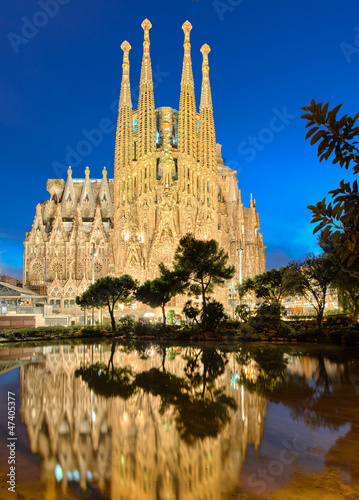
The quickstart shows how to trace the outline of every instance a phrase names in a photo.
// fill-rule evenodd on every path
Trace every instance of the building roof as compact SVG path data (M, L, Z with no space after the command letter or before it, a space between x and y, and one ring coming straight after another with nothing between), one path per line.
M0 282L0 298L21 298L19 297L36 299L41 298L46 298L45 296L39 295L33 291L27 288L23 288L6 283Z

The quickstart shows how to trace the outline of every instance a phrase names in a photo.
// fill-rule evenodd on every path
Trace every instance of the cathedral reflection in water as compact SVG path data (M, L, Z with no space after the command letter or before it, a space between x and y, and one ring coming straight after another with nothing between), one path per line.
M21 367L21 417L27 428L32 452L42 455L41 475L42 481L53 481L54 474L61 484L64 499L72 481L79 484L83 493L97 487L104 496L113 500L174 499L212 500L229 497L238 490L247 447L251 443L257 451L261 441L267 404L263 397L248 392L241 383L234 355L228 353L228 362L223 373L212 383L211 392L224 387L226 395L234 399L237 409L230 409L230 420L216 437L209 436L189 444L181 438L175 423L176 406L168 405L163 412L160 397L139 389L126 400L119 397L106 398L97 394L80 378L75 376L75 369L97 363L109 364L111 352L102 346L59 346L43 348L38 354L38 362ZM130 366L135 374L162 367L162 354L153 348L147 349L147 356L142 356L136 351L126 353L118 347L113 356L114 367ZM165 368L167 373L182 377L187 363L183 356L186 348L179 349L173 359L166 359ZM194 356L196 349L189 348Z

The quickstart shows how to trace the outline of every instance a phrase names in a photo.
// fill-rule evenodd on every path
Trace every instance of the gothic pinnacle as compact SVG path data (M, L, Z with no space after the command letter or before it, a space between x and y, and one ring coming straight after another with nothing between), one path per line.
M152 25L148 19L145 19L141 25L144 31L143 54L140 81L140 88L138 102L138 108L137 131L139 140L137 145L138 149L138 158L155 152L156 148L156 134L155 110L153 86L151 62L149 49L150 45L149 34Z
M146 18L141 25L144 31L143 54L142 66L141 68L140 85L145 84L152 83L152 73L150 55L149 49L150 47L149 31L152 26L151 22Z
M192 69L191 55L190 32L192 28L191 22L187 21L183 24L182 28L184 32L185 36L184 45L184 54L183 67L181 85L190 83L188 84L194 85Z
M179 112L179 119L178 132L179 136L178 145L180 153L192 158L195 161L197 161L197 116L195 100L193 74L192 69L191 54L190 33L192 29L192 25L188 20L181 26L185 36L184 45L184 54L181 84L181 90Z
M149 55L150 40L149 37L149 31L152 27L152 26L151 22L147 19L146 19L142 22L141 27L143 28L144 32L144 40L143 44L144 50L144 56L148 54Z
M130 106L132 110L131 91L129 77L129 53L131 46L126 40L121 44L121 48L123 51L123 58L122 71L123 69L122 77L120 97L119 105L121 106L125 105L126 106Z
M199 133L198 139L199 141L199 160L205 168L208 168L211 173L213 186L216 183L215 178L217 174L217 164L216 145L215 132L212 103L211 90L209 78L209 74L208 55L210 51L210 47L205 43L200 49L203 56L202 73L202 82L200 108ZM216 202L216 197L212 197L215 204Z
M131 45L125 40L121 45L121 49L122 49L124 53L123 56L123 62L122 66L123 70L123 74L129 74L129 52L131 49Z
M202 85L201 100L200 107L205 106L203 107L208 107L212 108L212 101L210 85L209 78L209 72L208 55L211 50L208 44L204 44L200 50L203 56L202 71Z

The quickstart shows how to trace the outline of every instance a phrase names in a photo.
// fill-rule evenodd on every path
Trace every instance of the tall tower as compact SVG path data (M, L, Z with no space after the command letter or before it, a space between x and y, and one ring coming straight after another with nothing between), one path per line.
M179 170L180 190L183 192L193 194L194 181L196 177L197 157L197 117L191 57L190 33L192 26L190 22L186 21L182 27L185 35L184 46L184 55L182 72L178 129L178 150Z
M132 194L133 190L132 182L133 182L132 168L133 146L132 106L129 73L129 52L132 46L125 40L121 46L123 53L122 77L117 126L116 135L115 154L114 177L114 222L113 243L113 251L114 265L113 272L117 269L122 269L124 263L123 258L123 249L125 238L129 230L129 222L130 204L133 198Z
M203 56L202 73L202 81L199 124L198 145L199 168L200 172L199 195L201 202L202 209L200 213L200 225L198 229L197 236L201 238L208 238L210 234L214 234L217 230L218 220L217 208L218 204L217 158L216 149L216 142L211 91L209 77L209 72L208 55L210 51L210 47L206 44L201 47L201 52Z
M90 169L86 167L84 179L74 178L69 166L67 183L62 179L49 179L47 183L50 199L37 207L33 227L26 237L25 243L23 280L26 285L48 284L50 303L60 307L75 307L74 297L81 294L92 279L94 269L96 279L103 276L129 274L141 282L158 276L158 265L162 262L170 267L180 238L190 232L200 239L215 239L229 255L229 263L236 266L236 280L255 275L265 271L265 254L255 200L251 201L249 208L244 207L238 187L235 171L224 165L220 144L216 144L216 139L208 61L210 49L207 44L202 46L202 81L199 113L196 108L192 67L190 35L193 26L187 20L182 27L184 34L184 52L181 81L179 111L168 107L155 108L149 34L152 24L146 18L141 25L144 33L143 52L137 109L132 109L129 54L131 47L127 40L122 43L123 56L115 150L114 179L107 179L107 171L104 167L102 179L90 179ZM216 290L216 298L227 304L228 288ZM96 262L93 268L93 244L96 248ZM178 308L185 299L178 297Z

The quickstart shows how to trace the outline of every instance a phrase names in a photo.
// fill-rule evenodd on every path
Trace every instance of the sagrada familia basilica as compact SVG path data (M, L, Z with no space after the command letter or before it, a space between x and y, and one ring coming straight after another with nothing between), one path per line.
M251 198L249 208L243 206L235 171L224 165L221 153L221 145L216 143L208 60L210 48L206 43L200 48L203 56L201 98L198 113L196 106L191 57L190 32L193 26L187 21L183 24L184 38L184 54L179 107L179 111L169 107L155 108L149 37L151 23L146 19L142 24L144 36L138 108L132 109L129 63L130 44L126 41L121 44L123 52L122 77L115 147L114 179L109 179L105 167L101 179L90 179L90 169L86 167L84 179L72 178L72 167L68 168L67 179L48 179L47 184L50 200L37 205L32 230L26 234L23 268L23 283L28 286L46 284L50 302L59 307L75 307L75 297L83 292L94 277L128 273L141 282L156 277L160 261L170 266L180 238L189 232L199 239L215 239L229 254L229 263L236 266L236 281L265 271L265 254L255 201ZM225 301L227 290L221 298Z

